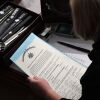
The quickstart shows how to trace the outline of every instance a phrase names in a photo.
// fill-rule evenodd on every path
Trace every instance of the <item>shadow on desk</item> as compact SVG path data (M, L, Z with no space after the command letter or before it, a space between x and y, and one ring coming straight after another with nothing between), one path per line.
M17 73L19 72L13 70L9 68L10 69L3 69L1 70L0 68L0 100L43 100L41 99L36 97L29 87L28 84L27 79L26 81L26 76L20 73Z

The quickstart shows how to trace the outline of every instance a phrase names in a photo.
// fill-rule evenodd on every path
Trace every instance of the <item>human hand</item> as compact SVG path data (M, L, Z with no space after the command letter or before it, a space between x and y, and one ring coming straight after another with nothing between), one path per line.
M38 77L34 76L36 77L30 78L32 77L28 77L28 79L32 88L39 94L37 95L40 95L47 100L60 100L61 99L60 95L59 95L51 88L49 84L45 79Z

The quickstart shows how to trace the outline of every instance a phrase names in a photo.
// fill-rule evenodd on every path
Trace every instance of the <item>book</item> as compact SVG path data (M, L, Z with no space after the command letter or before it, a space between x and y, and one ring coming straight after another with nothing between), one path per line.
M31 33L21 45L15 52L11 57L10 59L23 71L29 76L31 77L35 76L39 76L47 80L53 89L60 95L65 98L72 99L76 99L76 100L80 98L81 96L82 88L80 83L80 79L85 72L86 71L86 67L83 65L77 62L73 59L70 59L72 58L65 55L61 52L43 40L37 36L33 33Z

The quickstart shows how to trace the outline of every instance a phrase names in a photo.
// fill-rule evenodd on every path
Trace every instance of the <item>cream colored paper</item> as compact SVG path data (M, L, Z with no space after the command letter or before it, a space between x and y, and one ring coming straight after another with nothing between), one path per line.
M77 62L76 62L69 57L64 55L64 54L59 51L42 40L32 33L30 35L23 43L13 55L11 58L12 61L28 75L31 77L34 76L39 76L45 78L49 83L55 91L63 97L70 99L76 100L80 98L81 97L81 93L82 89L80 83L80 79L85 72L86 70L86 68L82 65Z

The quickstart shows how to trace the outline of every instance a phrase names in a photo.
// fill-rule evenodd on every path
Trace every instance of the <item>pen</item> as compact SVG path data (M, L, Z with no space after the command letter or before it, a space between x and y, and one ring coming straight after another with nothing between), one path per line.
M1 10L0 11L0 19L4 17L12 8L11 6L8 6L6 7Z
M12 35L10 31L12 31L16 26L17 28L17 24L18 26L28 14L29 13L24 13L24 12L16 19L15 20L10 26L0 37L0 41L3 41L10 37Z
M9 8L9 12L8 10L6 14L4 14L4 17L3 15L1 19L0 17L0 25L11 15L14 10L12 7L10 10Z
M64 46L65 46L78 50L86 53L90 53L90 50L76 46L65 42L59 41L56 42Z
M9 32L7 36L7 38L6 36L3 40L3 42L10 38L10 37L20 30L21 27L22 29L23 25L25 28L25 24L32 18L32 16L28 16L22 20L22 22L10 31Z
M14 42L14 40L20 36L22 33L23 35L23 31L24 33L33 23L33 22L30 24L26 26L25 27L26 22L28 22L32 17L33 16L28 16L24 21L24 22L19 25L18 25L17 29L18 28L17 30L14 29L12 33L12 35L8 36L10 37L5 40L6 41L1 41L0 46L0 50L3 50L7 47L13 42Z
M15 27L18 29L16 31L14 27L14 30L10 32L13 34L9 36L10 37L5 40L6 41L1 41L0 46L0 50L3 50L7 47L13 42L14 42L14 40L20 36L22 33L23 35L23 32L27 30L33 23L33 22L30 24L26 26L25 23L26 25L26 21L27 23L31 18L32 20L32 16L28 16L22 21L24 22L17 26L19 27Z
M26 28L22 27L17 33L10 37L7 41L3 42L0 42L0 51L6 50L4 49L9 46L13 40L14 43L14 40L22 34L27 28L26 26Z
M4 42L5 47L9 46L12 42L13 41L17 38L22 34L24 33L22 32L25 32L33 23L33 22L27 26L22 26L24 27L20 28L18 32L12 35L9 39ZM28 19L33 17L32 16L28 16L27 20Z
M28 29L28 27L22 27L19 31L8 39L8 40L4 42L5 47L8 47L6 46L11 45L9 44L13 41L14 43L14 40L20 36L22 34L24 34L22 33Z
M19 14L20 14L21 10L20 8L16 8L11 15L0 27L0 35L3 34L3 33L11 24L16 18Z

